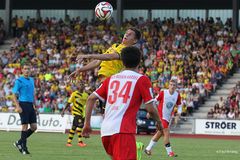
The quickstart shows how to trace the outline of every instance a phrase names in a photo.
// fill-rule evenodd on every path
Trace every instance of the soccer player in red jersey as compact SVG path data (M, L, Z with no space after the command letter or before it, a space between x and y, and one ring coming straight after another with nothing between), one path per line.
M122 50L121 54L121 58L125 67L125 69L119 73L109 77L102 84L97 90L90 95L87 101L86 112L86 116L83 130L82 135L88 138L91 131L90 122L91 114L93 107L93 105L98 98L99 100L106 101L105 116L101 128L101 132L102 142L106 152L112 159L117 160L137 160L136 149L136 142L135 138L136 130L136 115L143 101L145 103L146 109L152 117L154 119L157 121L157 128L161 131L161 123L157 111L154 106L154 100L152 96L152 86L149 78L141 74L137 73L137 68L140 62L141 57L141 53L139 49L135 47L127 47Z
M153 136L148 146L146 147L145 152L147 155L151 155L151 150L160 138L162 135L164 143L168 156L172 157L176 156L172 150L169 139L170 135L169 124L173 110L175 105L181 105L181 99L180 95L176 90L176 86L177 84L175 80L173 79L171 79L169 85L169 89L162 90L156 98L159 103L158 108L159 115L162 123L163 128L163 132L159 131Z

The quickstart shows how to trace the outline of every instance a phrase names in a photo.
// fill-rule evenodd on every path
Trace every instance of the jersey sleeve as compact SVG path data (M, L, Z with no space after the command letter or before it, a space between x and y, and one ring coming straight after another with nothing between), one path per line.
M75 96L75 92L73 92L68 100L68 103L73 103Z
M163 89L162 91L159 91L161 92L157 95L156 99L158 102L162 100L164 93Z
M108 89L108 85L110 80L110 77L105 80L104 81L100 86L94 93L100 100L104 102L105 101L107 100Z
M143 76L141 77L140 77L137 84L141 95L145 104L147 104L155 100L153 98L152 86L150 81L148 77L144 76Z
M177 100L176 105L181 105L181 97L179 93L178 96Z
M17 79L14 84L13 89L12 87L12 91L14 94L18 93L21 85L20 83L22 82L18 79Z
M81 101L82 100L86 101L89 95L85 92L83 92L81 97Z

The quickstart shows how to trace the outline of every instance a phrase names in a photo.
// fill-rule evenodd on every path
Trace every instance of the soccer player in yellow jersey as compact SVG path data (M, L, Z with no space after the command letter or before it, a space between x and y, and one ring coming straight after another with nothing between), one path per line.
M121 51L124 47L131 46L137 43L140 38L141 38L141 34L139 30L133 27L127 29L122 40L121 44L113 44L105 53L101 54L95 54L79 55L77 59L77 60L88 59L95 59L89 63L81 68L78 69L69 75L69 78L73 78L73 77L77 76L78 73L88 71L96 68L100 66L100 68L98 72L98 75L101 80L105 79L105 78L117 73L123 69L123 66L120 55Z
M79 83L77 87L77 90L73 92L68 100L68 102L65 107L61 113L62 117L64 116L64 113L67 108L72 104L72 114L74 117L72 125L72 127L69 132L68 138L66 146L71 147L72 145L72 140L74 136L76 130L77 130L78 138L78 146L83 147L87 146L85 145L87 144L83 143L81 134L84 122L85 114L85 109L86 101L88 97L88 95L84 90L84 85L83 83Z
M100 66L100 68L98 71L98 78L102 81L106 78L121 71L123 68L123 66L120 54L123 48L134 45L139 41L141 37L141 33L137 28L131 27L126 31L122 40L121 44L113 44L105 53L101 54L97 54L79 55L77 59L79 61L83 59L95 59L89 63L81 68L78 69L70 74L69 77L70 79L77 76L80 72L84 72L87 71L92 70ZM143 147L140 145L136 145L137 149L137 154L140 155ZM137 159L139 160L142 158L140 157Z

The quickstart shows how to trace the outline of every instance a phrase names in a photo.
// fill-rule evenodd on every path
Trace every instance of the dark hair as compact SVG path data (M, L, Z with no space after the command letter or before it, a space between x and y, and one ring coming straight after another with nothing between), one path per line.
M141 54L140 50L137 47L131 46L127 47L126 46L123 50L122 48L121 54L121 58L123 63L126 68L134 68L138 66L140 62L141 58Z
M138 40L141 38L141 33L138 29L134 27L131 27L127 29L131 30L135 32L135 39Z

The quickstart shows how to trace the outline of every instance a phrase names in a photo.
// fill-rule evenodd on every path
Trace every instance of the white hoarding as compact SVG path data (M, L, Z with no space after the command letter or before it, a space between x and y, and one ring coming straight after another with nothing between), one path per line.
M49 114L39 114L41 115L37 116L37 131L50 132L65 132L66 124L66 118L59 115ZM18 131L16 130L21 130L21 123L19 114L15 113L0 113L0 130L6 130L10 131L11 130Z
M195 124L195 133L197 134L201 134L218 135L235 135L239 136L240 134L240 121L238 120L216 120L200 119L196 119Z
M39 114L37 117L37 131L44 132L61 132L65 133L66 128L67 129L71 129L73 118L73 116L71 115L66 115L63 117L62 118L60 114ZM15 131L20 131L21 129L21 124L20 117L18 113L0 113L0 130ZM101 124L103 119L102 116L92 116L91 119L91 127L94 129L100 129Z

